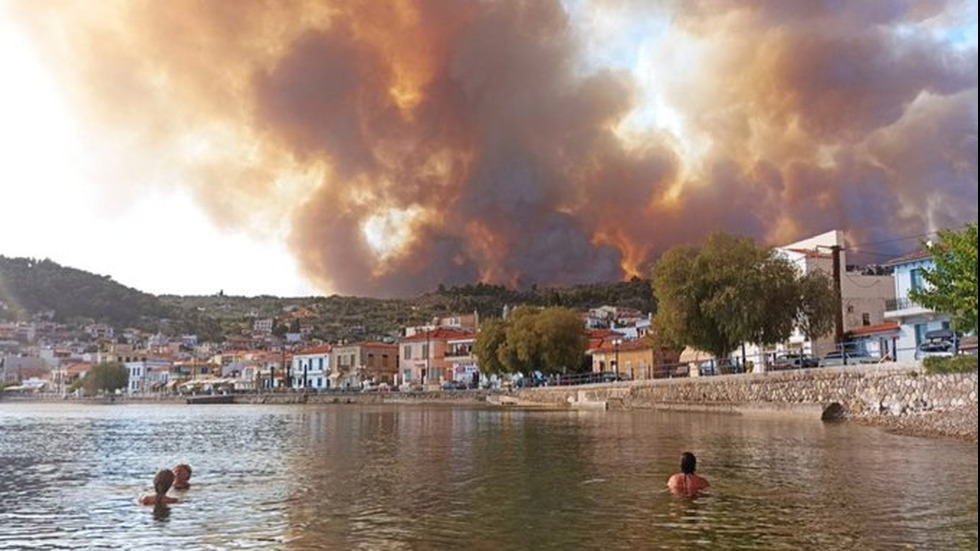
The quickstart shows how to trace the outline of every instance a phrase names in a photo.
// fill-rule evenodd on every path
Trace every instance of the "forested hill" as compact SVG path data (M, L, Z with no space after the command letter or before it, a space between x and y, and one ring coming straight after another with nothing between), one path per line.
M154 296L122 285L114 281L108 276L100 276L81 270L62 266L48 259L12 258L0 256L0 317L7 319L29 319L32 315L43 312L52 312L54 321L67 322L89 319L119 327L142 326L173 316L173 311Z
M564 288L539 287L517 290L495 285L477 284L445 288L410 299L380 299L332 295L328 297L282 298L270 296L244 297L218 295L200 296L160 296L165 303L183 312L200 314L221 322L224 334L231 334L237 324L250 317L272 318L286 325L289 317L298 317L315 328L314 334L328 341L368 339L396 335L406 326L427 324L433 317L478 312L482 319L501 316L504 306L514 307L522 305L545 306L560 306L578 310L605 305L633 308L643 313L655 312L655 305L649 280L636 279L627 282L590 284Z
M213 341L247 328L250 318L267 317L285 325L300 317L315 327L315 335L332 342L342 339L374 338L385 335L396 335L403 326L427 323L435 316L479 312L482 318L499 316L506 305L562 306L578 310L605 305L634 308L644 313L654 312L655 306L649 281L636 278L628 282L600 283L563 288L533 286L518 290L483 283L435 290L412 299L379 299L341 296L280 298L271 296L241 297L220 295L200 296L151 295L123 286L110 278L63 266L52 261L0 256L0 319L25 320L40 312L52 312L55 320L69 323L90 320L108 323L116 328L134 327L173 334L194 333Z

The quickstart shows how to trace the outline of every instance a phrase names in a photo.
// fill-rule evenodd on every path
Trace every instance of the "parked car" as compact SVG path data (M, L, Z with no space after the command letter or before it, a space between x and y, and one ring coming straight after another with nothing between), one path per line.
M795 369L816 367L820 364L818 360L806 354L796 353L785 353L777 356L772 366L772 370Z
M877 359L863 353L855 352L845 352L835 351L829 353L822 358L819 363L819 367L825 367L845 365L872 364L877 362Z
M457 381L448 381L442 385L442 390L467 390L468 386L465 382L461 381Z
M955 344L950 341L927 341L920 344L917 348L915 358L919 360L929 357L951 357L955 355Z
M947 329L926 332L926 340L919 345L916 350L915 359L920 360L929 357L951 357L955 355L957 350L956 337L954 332Z

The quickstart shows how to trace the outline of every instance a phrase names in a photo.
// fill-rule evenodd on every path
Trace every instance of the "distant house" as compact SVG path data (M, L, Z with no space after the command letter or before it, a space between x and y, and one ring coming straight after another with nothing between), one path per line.
M592 360L592 371L596 373L613 372L630 379L641 380L676 376L682 372L686 375L686 370L677 371L680 351L657 344L653 336L632 340L625 340L617 336L602 338L597 347L588 352Z
M447 381L454 380L456 367L463 357L457 355L468 346L472 352L472 345L475 341L475 332L440 327L435 329L415 332L401 340L399 347L399 379L396 383L403 383L415 386L437 386ZM451 350L450 342L455 346Z
M262 318L254 321L253 326L253 331L256 333L271 333L273 328L274 322L273 318Z
M911 300L908 296L912 290L923 288L926 284L922 274L926 269L935 269L935 263L929 251L918 251L889 261L885 265L894 268L895 298L889 301L883 317L895 322L899 325L896 337L897 347L897 359L901 361L915 360L917 348L926 340L929 332L951 328L951 319L949 315L933 311Z
M338 384L344 388L359 388L365 384L372 383L381 383L394 384L398 371L398 348L397 344L372 341L334 346L333 352L333 364L339 373Z
M12 355L0 356L0 382L5 383L19 382L32 377L38 378L46 376L49 371L44 361L38 357L33 357Z
M315 390L319 391L337 387L339 374L337 370L333 368L332 360L333 348L327 345L308 348L297 352L292 355L290 376L292 380L292 388Z

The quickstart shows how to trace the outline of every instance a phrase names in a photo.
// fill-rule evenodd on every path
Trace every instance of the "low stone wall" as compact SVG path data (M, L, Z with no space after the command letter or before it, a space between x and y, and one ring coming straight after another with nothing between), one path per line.
M298 393L242 394L235 396L235 402L242 404L267 404L276 405L299 404L380 404L384 403L443 404L486 404L488 392L484 391L467 390L463 391L398 392L344 392Z
M631 409L654 408L730 410L741 412L782 410L810 414L814 412L845 415L898 415L956 408L977 403L978 378L976 372L965 374L927 375L917 364L864 365L707 377L668 379L592 385L585 387L543 387L521 390L515 393L522 403L582 406L604 402L609 409Z

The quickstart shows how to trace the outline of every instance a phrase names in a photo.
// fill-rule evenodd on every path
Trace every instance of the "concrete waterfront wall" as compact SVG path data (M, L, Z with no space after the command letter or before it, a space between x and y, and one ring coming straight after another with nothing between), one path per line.
M521 390L515 393L521 403L540 405L549 404L588 407L604 403L609 409L642 409L646 408L724 410L741 412L784 410L791 413L873 415L895 415L953 408L977 402L978 373L937 375L928 375L916 364L893 364L867 365L693 378L681 378L606 384L583 387L543 387Z

